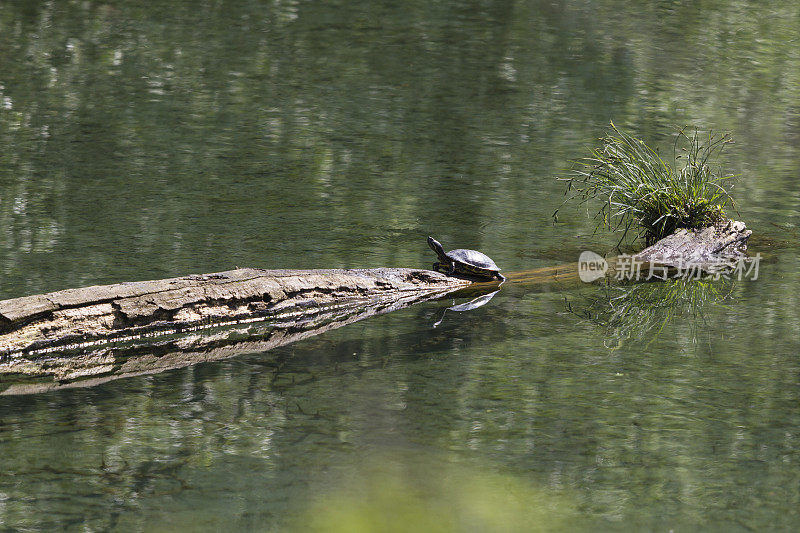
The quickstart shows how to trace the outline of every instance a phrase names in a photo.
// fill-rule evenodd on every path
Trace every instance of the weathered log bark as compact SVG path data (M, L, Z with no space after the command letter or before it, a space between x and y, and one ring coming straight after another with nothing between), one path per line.
M366 304L377 300L388 301L414 296L423 298L432 294L444 294L465 286L471 282L425 270L381 268L344 270L277 270L239 269L225 272L168 279L72 289L46 294L0 301L0 356L16 353L44 353L58 347L71 346L162 331L176 331L238 321L268 318L293 312L300 314L322 308L360 301Z
M38 393L57 389L93 386L116 379L156 373L200 363L227 359L241 354L263 352L317 335L361 320L407 307L427 300L439 298L441 293L428 291L421 294L415 291L406 291L399 297L373 299L366 305L362 299L352 299L334 306L307 308L300 313L294 312L283 313L262 321L207 328L170 335L161 334L156 337L144 337L82 348L78 347L61 349L56 353L40 355L20 354L0 360L0 396ZM482 289L492 291L492 287Z
M744 257L747 247L747 241L752 233L743 222L728 220L713 226L693 230L681 229L659 241L635 255L638 260L661 264L677 268L682 268L689 264L693 264L703 268L711 268L728 265L735 262Z

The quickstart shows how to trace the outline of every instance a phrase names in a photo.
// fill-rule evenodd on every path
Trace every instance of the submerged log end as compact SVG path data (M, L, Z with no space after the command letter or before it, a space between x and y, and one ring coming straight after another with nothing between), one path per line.
M752 233L742 221L724 220L715 225L697 229L681 229L657 242L653 245L635 255L637 260L676 266L684 265L688 263L705 264L718 264L734 262L746 256L747 242Z

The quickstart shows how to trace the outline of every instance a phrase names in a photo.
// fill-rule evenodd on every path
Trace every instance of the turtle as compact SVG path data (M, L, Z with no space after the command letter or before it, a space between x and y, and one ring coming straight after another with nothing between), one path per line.
M437 241L429 236L427 241L432 250L437 254L439 261L433 264L433 269L437 271L444 272L450 275L457 274L469 276L489 280L497 278L501 281L505 281L505 277L499 273L500 269L493 260L481 252L475 250L465 249L458 249L445 252L443 246Z

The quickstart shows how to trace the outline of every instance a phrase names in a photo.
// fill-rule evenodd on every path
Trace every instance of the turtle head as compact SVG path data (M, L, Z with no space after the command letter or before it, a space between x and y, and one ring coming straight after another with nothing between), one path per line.
M436 253L440 260L447 261L447 257L444 250L443 246L436 240L429 236L427 240L428 244L432 250Z

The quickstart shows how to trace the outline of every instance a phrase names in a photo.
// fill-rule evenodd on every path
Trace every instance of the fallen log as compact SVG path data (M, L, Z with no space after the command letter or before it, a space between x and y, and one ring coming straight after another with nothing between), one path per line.
M469 285L469 281L426 270L395 268L337 270L267 270L246 268L223 272L151 281L133 282L66 290L45 294L0 301L0 357L23 353L36 354L71 346L85 346L120 338L126 338L161 332L174 332L250 320L262 320L291 313L301 314L323 308L361 302L390 301L416 296L420 298L445 294Z
M474 298L497 289L496 283L479 284L427 270L395 268L339 270L266 270L249 268L209 274L81 288L0 301L0 394L11 394L35 392L69 385L77 379L83 386L123 377L163 371L204 361L221 359L249 351L264 351L372 316L445 296ZM750 232L742 222L730 222L699 230L680 230L631 257L645 264L662 264L678 270L691 263L712 271L714 266L729 265L744 257ZM565 290L581 284L578 262L507 274L508 283L534 286L548 290ZM604 278L615 278L623 256L608 259Z
M16 352L36 353L61 347L167 330L177 330L251 319L263 319L293 308L299 313L310 308L340 304L356 299L395 298L414 293L424 296L430 293L444 294L470 285L470 281L427 270L394 268L338 270L268 270L247 268L224 272L152 281L132 282L67 290L0 301L0 356ZM689 263L708 270L730 264L744 256L751 231L742 222L728 221L724 224L696 230L681 229L635 255L636 260L681 269ZM508 275L511 283L541 283L547 281L577 281L577 268L571 264ZM619 258L611 258L607 275L614 274Z
M424 292L406 291L397 298L374 298L368 303L353 299L339 305L304 309L302 313L284 312L266 320L233 324L172 333L162 332L85 347L65 347L53 352L31 356L24 354L0 360L0 396L30 394L68 388L93 386L117 379L154 374L205 362L217 361L248 353L261 353L372 317L401 309L442 296L437 292Z

